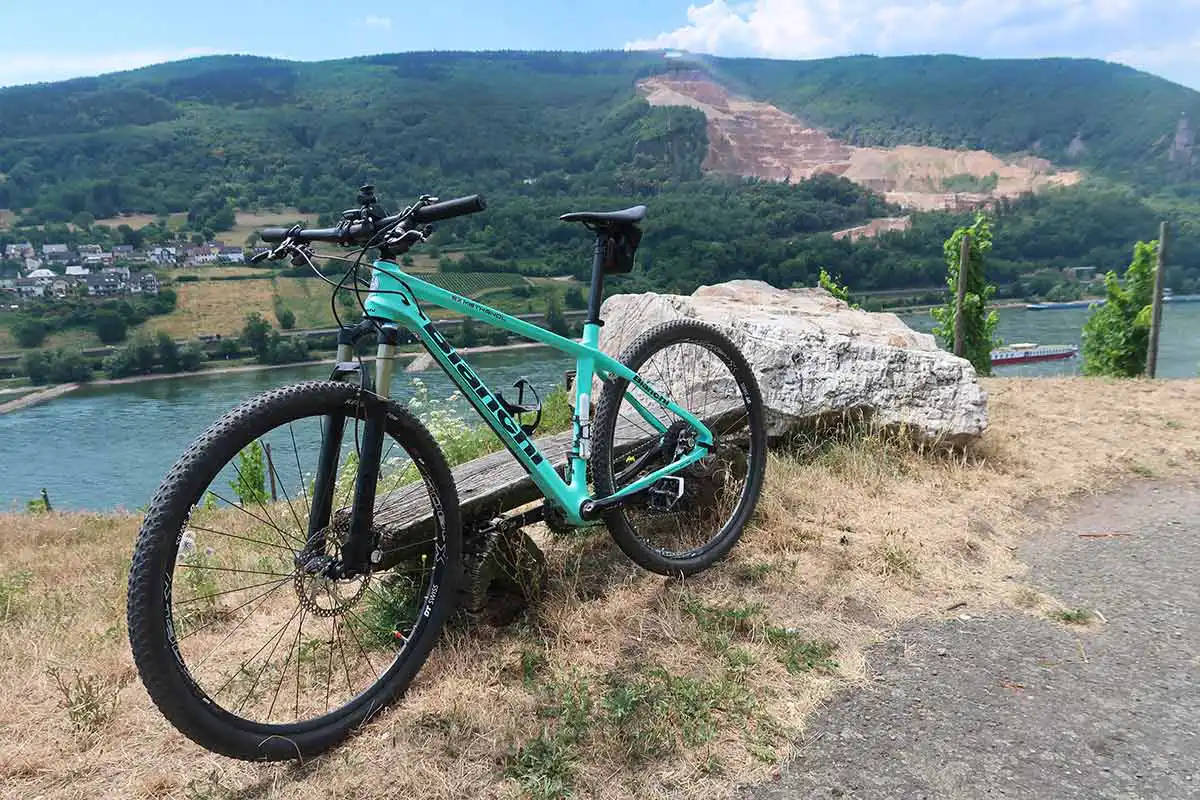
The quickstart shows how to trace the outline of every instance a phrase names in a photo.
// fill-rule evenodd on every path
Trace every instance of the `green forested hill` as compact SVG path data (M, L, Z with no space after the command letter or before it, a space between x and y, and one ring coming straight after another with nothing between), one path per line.
M627 281L634 286L688 289L702 282L750 275L782 285L812 283L823 265L861 289L937 284L943 278L939 236L956 221L944 215L920 215L913 232L855 246L827 234L897 210L845 180L825 177L789 186L700 175L707 142L705 120L698 110L651 108L634 91L638 79L667 69L696 67L651 53L411 53L312 63L234 56L196 59L94 78L0 90L0 208L19 209L19 222L52 225L48 230L14 231L7 238L67 237L63 222L128 212L188 212L190 229L220 231L232 224L233 210L294 206L312 218L350 206L357 185L374 181L391 209L426 191L443 197L478 191L489 195L489 212L445 225L439 243L472 246L470 269L562 270L586 265L587 243L578 231L554 220L564 210L646 202L651 208L640 268ZM997 225L1012 237L996 244L1001 278L1039 266L1090 263L1106 268L1125 260L1135 239L1153 237L1154 213L1141 196L1168 193L1171 214L1188 217L1183 205L1200 196L1193 170L1166 162L1166 143L1182 110L1200 120L1200 94L1120 66L1069 60L1012 62L922 56L904 59L853 58L806 62L704 59L705 68L735 90L781 104L859 143L969 145L1010 152L1032 149L1058 162L1078 162L1105 179L1136 187L1099 189L1093 184L1014 205ZM1175 249L1182 254L1200 269L1200 251L1184 237ZM1085 148L1069 159L1064 151L1078 133Z

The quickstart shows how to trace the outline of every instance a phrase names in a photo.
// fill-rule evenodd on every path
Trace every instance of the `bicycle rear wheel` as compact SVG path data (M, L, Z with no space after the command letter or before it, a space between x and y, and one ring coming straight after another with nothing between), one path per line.
M704 421L715 435L715 451L673 476L659 480L643 497L605 514L604 521L621 549L641 567L664 575L696 574L722 559L736 543L753 514L761 490L766 464L766 438L763 406L757 381L743 355L721 331L701 321L670 320L642 334L618 359L680 407ZM605 497L693 450L695 439L690 427L680 418L624 379L607 380L596 408L591 465L597 497ZM653 415L658 426L647 420L642 412Z
M377 529L403 498L403 517L429 516L419 533L397 538L381 532L382 558L373 572L350 579L333 578L329 569L348 530L359 441L369 403L385 402L343 382L307 382L265 393L234 409L204 432L171 469L150 505L136 542L128 588L128 628L137 669L153 701L177 729L208 750L244 760L278 760L307 757L328 749L405 691L427 658L454 603L461 564L461 529L456 492L448 466L430 434L404 407L389 403L376 506ZM315 505L317 457L326 435L335 436L326 419L344 419L336 478L332 485L332 512L312 537L307 520Z

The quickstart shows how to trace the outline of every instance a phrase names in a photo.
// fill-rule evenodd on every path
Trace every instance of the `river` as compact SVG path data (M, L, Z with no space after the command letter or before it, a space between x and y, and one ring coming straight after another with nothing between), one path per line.
M311 365L252 372L168 379L123 385L85 387L64 397L0 417L0 509L18 508L46 487L55 509L134 509L146 505L165 472L193 438L229 408L254 393L300 380L327 376L328 366ZM562 372L572 364L547 348L478 355L470 359L494 389L504 389L520 376L528 376L542 393L562 381ZM1160 377L1196 377L1200 360L1200 303L1166 304L1159 363ZM1007 342L1038 342L1044 344L1080 344L1080 330L1089 313L1086 309L1040 311L1002 309L998 334ZM454 388L441 372L407 373L397 373L392 392L401 399L412 395L414 377L426 382L432 397L447 397ZM1077 359L1004 367L996 371L1000 375L1077 375L1081 362ZM928 331L933 327L928 313L901 316L915 330Z
M303 366L209 376L203 375L108 386L87 386L56 400L0 416L0 510L8 510L38 496L45 486L55 509L132 510L147 505L162 478L193 438L237 403L253 394L297 381L328 377L329 365ZM544 347L515 351L480 354L469 359L493 389L502 391L523 375L543 394L563 381L563 373L573 362ZM407 373L399 368L393 382L393 395L401 399L412 396L417 378L427 386L430 398L447 398L455 388L441 371Z

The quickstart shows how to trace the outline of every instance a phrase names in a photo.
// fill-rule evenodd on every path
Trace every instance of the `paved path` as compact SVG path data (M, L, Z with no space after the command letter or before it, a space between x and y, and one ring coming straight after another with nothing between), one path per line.
M873 686L835 700L810 729L803 752L776 783L746 793L755 800L838 797L845 800L935 798L1200 798L1200 490L1141 484L1116 495L1090 500L1062 530L1032 539L1020 555L1031 567L1029 582L1072 607L1096 608L1108 622L1082 629L1007 611L972 619L910 626L868 654ZM1109 538L1080 537L1095 532L1131 534Z

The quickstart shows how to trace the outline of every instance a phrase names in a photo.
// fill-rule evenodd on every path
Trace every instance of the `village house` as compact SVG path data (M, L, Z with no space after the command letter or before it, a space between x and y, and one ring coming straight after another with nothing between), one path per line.
M49 288L52 295L57 298L64 298L73 293L77 281L63 277L59 277L52 281Z
M134 260L134 249L132 245L114 245L112 249L112 260Z
M160 246L151 248L148 254L150 261L156 264L174 266L177 262L178 250L174 247L170 247Z
M31 243L26 242L8 244L5 248L4 257L9 260L21 260L34 256L36 251Z
M43 260L30 256L25 258L24 267L24 271L28 273L40 268L43 266Z
M42 249L42 256L45 261L51 263L64 263L72 258L68 244L45 244Z
M154 273L148 272L131 274L128 284L129 290L132 294L158 295L160 288L160 283Z
M125 280L129 280L131 273L130 267L125 266L107 266L102 269L102 273L116 275Z
M45 295L46 285L35 279L26 277L16 279L14 288L18 297L25 298L42 297Z
M46 268L42 268L29 273L25 279L36 281L39 285L46 286L59 276L54 272Z
M189 265L200 265L216 263L219 257L219 250L215 247L207 245L202 245L185 248L185 263Z
M241 247L223 246L219 248L219 257L222 262L231 263L245 263L245 258L244 251Z
M65 274L69 277L84 277L91 274L91 270L85 266L77 265L67 265Z
M84 278L87 288L88 297L106 297L124 294L125 282L120 275L108 273L102 273L95 275L90 275Z

